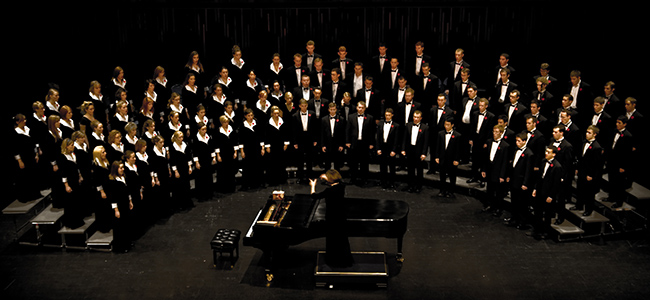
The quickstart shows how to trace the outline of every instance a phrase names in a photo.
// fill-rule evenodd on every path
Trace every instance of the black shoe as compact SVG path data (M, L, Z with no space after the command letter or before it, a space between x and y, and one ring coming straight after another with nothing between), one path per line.
M479 184L480 189L481 188L484 188L485 186L485 182L481 181Z
M593 213L591 211L587 212L586 210L582 215L586 217L587 216L589 216Z
M556 225L560 225L565 221L561 219L560 219L556 219L554 223Z
M610 207L613 209L621 208L622 206L622 204L615 203Z
M570 208L569 209L569 210L574 211L582 211L583 209L583 208L575 206Z
M478 180L474 178L471 178L467 180L466 183L474 183L478 181Z
M614 202L616 201L610 198L605 198L601 200L604 202Z

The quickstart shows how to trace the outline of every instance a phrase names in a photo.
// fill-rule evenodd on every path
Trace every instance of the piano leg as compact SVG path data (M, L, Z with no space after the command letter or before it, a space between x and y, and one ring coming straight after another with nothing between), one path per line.
M401 236L397 238L397 248L396 260L399 262L403 262L404 260L402 253L403 241L403 236Z

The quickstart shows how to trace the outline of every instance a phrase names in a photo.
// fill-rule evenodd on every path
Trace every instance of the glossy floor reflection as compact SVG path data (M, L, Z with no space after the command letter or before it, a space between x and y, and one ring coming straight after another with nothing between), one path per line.
M218 228L233 228L241 230L243 236L262 205L274 189L283 189L287 194L308 193L307 185L288 184L284 186L217 196L205 202L195 202L195 207L189 211L178 213L156 223L139 239L131 252L123 254L24 246L13 242L13 220L2 215L2 251L0 256L2 299L280 299L589 299L647 299L650 295L650 251L647 238L643 235L608 238L603 245L587 240L560 243L549 240L535 240L520 230L505 226L501 219L482 212L479 201L463 192L456 193L456 198L437 198L439 190L434 186L427 186L418 194L386 190L373 186L366 187L348 186L348 197L403 200L410 204L409 225L404 241L404 263L395 262L395 240L380 238L351 238L352 251L385 251L387 256L390 275L387 288L350 287L329 289L315 287L313 273L318 251L324 249L324 239L312 240L289 249L282 258L287 261L268 286L259 262L262 251L240 245L240 256L231 269L229 261L220 261L214 266L209 242Z

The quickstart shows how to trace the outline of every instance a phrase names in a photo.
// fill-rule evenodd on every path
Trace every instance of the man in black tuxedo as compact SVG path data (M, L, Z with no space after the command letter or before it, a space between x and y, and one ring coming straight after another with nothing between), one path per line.
M318 57L314 61L312 69L309 74L312 85L322 88L326 82L330 80L331 76L331 71L327 69L323 68L323 62L322 58Z
M530 114L536 118L537 120L536 128L545 135L550 137L552 127L551 122L546 116L540 113L540 111L541 107L537 101L533 99L530 104L529 108L530 110Z
M390 91L391 95L386 101L386 106L394 109L397 108L398 104L404 101L404 96L407 89L412 89L407 84L407 80L404 76L400 76L397 81L396 87Z
M356 99L357 95L357 91L363 88L366 75L363 68L363 64L360 62L355 62L354 65L354 72L348 76L347 81L348 85L351 87L352 93L353 98Z
M413 121L406 124L404 130L402 141L401 153L406 159L406 163L408 175L408 192L420 193L423 183L423 166L428 150L428 144L429 128L426 124L422 122L422 113L419 111L415 111L413 115Z
M646 131L644 129L646 124L645 123L644 117L636 108L637 99L629 96L625 101L625 111L624 115L629 119L626 126L626 130L630 131L634 136L639 136L638 140L644 139L641 136L641 134ZM636 146L639 147L639 145Z
M519 229L525 229L530 222L529 218L528 209L530 202L530 198L533 185L534 173L534 168L536 160L533 151L527 147L528 135L523 132L517 135L515 141L517 148L512 159L512 163L509 169L508 177L506 179L510 186L511 196L511 202L512 216L507 225L515 226Z
M346 141L346 119L342 118L338 113L337 107L336 103L330 102L328 105L328 115L321 118L320 130L321 148L325 169L329 169L333 166L335 170L340 170L344 163L344 149Z
M397 154L400 153L401 140L400 129L400 125L393 121L394 110L388 107L385 111L383 121L380 121L377 127L376 142L376 147L380 170L379 174L382 187L385 188L395 188L396 172L396 166Z
M346 146L348 150L348 164L350 168L350 173L353 183L360 185L364 185L367 179L369 170L369 163L370 151L373 150L375 142L375 131L376 125L373 116L365 113L366 109L365 102L359 101L356 105L357 112L350 115L347 121L346 138Z
M398 104L395 110L394 121L403 126L404 125L409 122L412 122L413 112L421 110L421 104L414 99L415 94L414 90L410 88L406 88L404 95L404 100Z
M328 114L328 106L330 102L328 99L322 98L322 89L316 86L313 90L313 98L308 101L308 110L314 111L316 118L319 119Z
M489 101L485 98L481 98L479 101L479 109L472 113L469 129L465 132L468 137L468 141L471 148L472 159L471 172L471 177L467 181L467 183L481 182L481 188L484 184L481 179L480 168L484 163L484 159L487 157L484 152L485 150L484 146L489 138L491 137L493 128L496 123L496 117L493 113L488 111Z
M494 125L492 132L492 138L488 139L484 146L486 158L483 160L483 164L481 168L481 175L483 179L487 184L486 199L483 210L485 212L492 212L494 216L501 216L504 198L507 192L506 183L509 159L509 149L510 145L503 138L505 127L502 125Z
M548 116L551 114L560 106L559 103L555 103L555 100L553 94L549 92L548 87L548 80L542 77L538 77L536 81L536 90L532 94L532 100L536 100L539 106L543 107L543 114ZM527 104L530 105L530 103Z
M609 80L604 87L604 93L602 96L605 100L605 105L604 109L611 117L615 118L624 113L625 113L625 102L620 99L614 94L615 88L615 83Z
M500 80L495 86L493 92L492 98L490 99L491 105L490 109L493 113L497 114L503 111L505 106L508 102L510 93L514 90L518 88L518 85L510 80L510 69L506 68L501 70Z
M424 54L424 42L418 41L415 45L415 54L407 68L409 73L408 77L410 77L411 81L415 81L419 76L422 71L422 66L426 63L432 63L431 56Z
M345 46L340 46L337 53L339 57L335 59L331 62L331 69L338 68L340 71L341 80L345 81L348 79L348 75L353 72L354 62L353 60L347 57L347 50Z
M601 144L603 144L612 131L614 127L614 119L604 110L606 102L605 98L599 96L594 99L592 112L589 117L586 121L581 127L586 128L592 125L599 128L599 132L603 134L601 137L600 133L597 138Z
M575 153L574 146L565 137L566 127L560 123L553 128L552 137L553 137L548 145L556 148L556 149L554 158L563 166L561 184L561 188L556 197L554 203L557 207L558 212L564 211L565 203L571 199L572 183L575 172ZM564 215L560 212L556 221L556 225L561 224L564 220Z
M538 121L536 117L529 113L526 117L526 148L530 150L535 156L535 159L533 163L533 167L535 172L539 171L538 167L544 157L544 153L545 149L548 144L546 137L537 127Z
M294 102L296 105L300 105L299 104L300 99L304 99L308 101L312 99L313 99L313 88L311 85L310 79L309 75L305 74L304 73L301 77L301 82L300 86L293 89Z
M502 71L504 70L508 70L507 72L508 77L513 77L516 69L509 65L510 55L507 53L502 53L499 57L499 64L495 69L494 73L497 75L496 80L497 85L503 81L503 75Z
M572 115L567 111L562 111L560 114L560 125L564 125L564 133L563 135L571 145L580 145L582 141L583 137L579 128L577 124L573 120ZM578 156L579 150L574 148L574 156ZM569 167L565 164L562 165L566 168Z
M350 120L350 115L356 112L356 108L353 103L351 96L349 92L345 92L344 94L343 92L343 99L341 100L341 104L337 107L339 107L339 114L342 118L346 120Z
M366 112L374 117L378 122L382 114L383 109L384 99L382 93L378 89L374 87L374 78L370 76L366 76L364 83L364 87L358 90L356 94L357 94L355 102L364 101L366 104Z
M331 70L330 75L331 81L327 81L324 85L322 90L323 92L323 97L330 100L338 105L340 105L342 99L345 92L349 92L347 85L341 78L341 71L338 67Z
M454 129L454 117L452 116L444 119L444 130L438 132L436 145L434 149L434 161L439 167L441 188L438 197L445 197L449 198L454 197L454 192L456 185L456 177L458 166L460 163L460 151L462 144L461 133ZM446 182L449 177L449 183Z
M400 78L404 78L405 84L407 80L406 77L407 74L399 67L399 62L398 58L393 57L390 61L390 68L389 72L384 79L383 85L386 86L383 90L393 90L398 88Z
M436 100L438 105L435 105L429 109L429 117L424 120L425 123L427 123L430 129L430 134L429 141L431 149L436 149L437 142L438 136L438 132L444 130L444 123L446 119L453 116L453 111L450 107L446 105L446 99L445 95L441 93L438 96ZM431 161L427 173L432 175L438 166Z
M458 112L463 109L462 100L469 96L468 93L468 89L470 86L474 86L476 91L479 91L475 83L469 80L470 76L470 68L464 68L460 73L460 80L456 81L451 85L451 89L446 92L449 96L449 104L454 111Z
M550 118L552 124L556 125L560 123L561 123L561 117L560 119L561 112L565 110L571 114L571 118L574 120L578 120L579 118L579 114L578 110L572 107L573 100L573 96L569 94L565 94L562 99L561 103L561 107L557 108L554 113Z
M520 132L525 129L525 120L524 116L528 113L527 107L521 103L520 98L521 93L517 90L513 90L509 95L509 103L505 106L504 113L508 118L508 123L510 128L516 133Z
M552 218L559 212L557 209L559 207L556 203L561 187L560 188L563 175L562 165L555 158L558 149L553 146L548 146L545 151L545 159L540 167L540 171L541 175L536 180L532 194L535 220L534 228L532 234L537 239L547 238Z
M300 99L299 110L292 116L293 140L293 145L297 155L297 176L299 183L307 183L309 178L313 178L312 170L317 147L319 134L318 129L318 120L315 116L314 112L308 110L308 101L304 99Z
M547 63L541 63L539 71L539 75L534 76L533 79L534 82L537 83L539 79L544 79L546 83L546 85L545 89L546 89L552 94L554 94L558 92L558 79L550 75L550 65Z
M575 70L570 72L570 82L571 84L568 90L568 94L573 95L573 101L571 107L575 109L580 112L586 112L590 111L593 103L593 93L591 85L585 82L581 78L581 71ZM579 119L575 119L576 121Z
M387 77L390 76L390 72L391 66L390 67L391 56L387 54L387 46L381 42L378 47L378 54L373 56L365 65L368 66L368 73L372 76L376 78L378 84L382 90L387 90L383 85L386 81Z
M302 63L302 67L307 68L305 69L309 72L313 71L314 67L313 69L314 60L318 58L322 58L323 57L319 54L314 52L315 48L315 44L313 40L309 40L306 44L306 50L307 52L302 55L303 58Z
M445 85L448 92L451 86L452 88L455 83L462 80L461 75L464 69L470 69L470 64L464 60L464 49L459 48L454 51L455 60L449 63L448 73L445 77Z
M431 72L431 68L428 62L422 65L422 71L415 82L414 89L418 96L419 101L422 105L425 111L429 109L433 106L434 102L434 98L442 92L441 87L441 82L439 78Z
M615 127L616 129L610 143L611 147L608 152L607 157L607 170L609 177L609 185L610 187L608 201L615 203L610 207L614 209L621 208L627 196L625 190L631 186L633 180L631 176L632 172L632 168L635 161L632 159L634 154L634 146L633 135L626 128L628 120L626 116L622 115L617 118Z
M569 208L572 210L584 210L583 216L588 216L592 214L595 206L595 195L600 191L601 181L605 160L604 155L604 151L597 139L599 132L599 127L590 125L585 132L585 140L581 146L581 156L578 157L576 170L577 180L577 195L576 206Z
M461 161L465 162L469 161L471 147L468 142L471 135L466 134L472 131L471 125L471 121L473 113L479 110L479 98L477 94L478 90L476 86L472 85L467 88L468 96L462 99L462 103L459 110L455 110L454 113L456 120L459 120L455 126L459 131L464 133L462 145L460 150L461 152Z
M308 75L309 73L307 69L302 67L302 55L298 53L293 55L293 64L285 69L284 73L285 79L284 77L285 89L288 91L293 91L296 87L300 87L302 78L302 75ZM299 97L294 95L294 98L298 98L299 101Z

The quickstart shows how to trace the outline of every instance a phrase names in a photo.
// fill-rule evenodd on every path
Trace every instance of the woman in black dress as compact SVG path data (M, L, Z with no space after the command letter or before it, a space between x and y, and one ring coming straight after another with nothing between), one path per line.
M199 84L194 73L188 73L183 84L181 91L181 97L183 105L188 108L193 109L202 102L205 97L198 84ZM189 112L190 115L195 112Z
M25 115L19 114L14 117L15 125L15 130L10 140L14 142L15 147L9 147L16 162L15 167L15 184L16 190L15 195L20 202L27 202L42 197L38 189L34 189L31 183L35 180L38 169L39 154L36 145L36 141L30 134L30 128L26 126L27 120Z
M331 266L344 267L352 266L354 262L352 257L345 224L347 220L346 214L345 195L345 185L339 172L331 168L319 177L327 187L324 191L316 194L316 187L317 179L310 179L311 193L313 199L325 199L326 203L326 263Z
M194 174L195 184L195 193L199 201L203 201L211 198L214 190L213 185L213 177L216 163L215 142L211 135L209 134L208 127L205 123L200 122L192 144L192 150L195 162L195 170Z
M93 210L95 214L96 221L95 222L99 231L105 233L109 232L112 227L112 213L111 206L104 188L110 173L110 163L106 157L106 152L104 146L98 146L93 149L92 174L91 181L93 193L91 195Z
M125 167L123 161L114 161L111 165L110 174L105 185L106 194L111 204L113 211L113 237L114 251L119 252L127 252L131 250L132 244L133 221L132 214L133 204L128 186L126 180L124 171Z
M61 124L62 138L70 138L73 132L74 132L78 129L73 119L73 113L71 108L66 105L62 105L59 111L61 118L60 120Z
M168 81L166 76L165 69L161 66L157 66L154 71L153 79L153 83L155 87L154 90L157 96L154 100L154 109L159 112L163 112L166 105L166 100L171 97L171 86Z
M249 108L245 110L245 119L239 128L238 132L240 152L242 159L242 185L241 190L254 189L259 188L263 186L263 177L264 173L262 159L265 154L263 125L256 120L252 109Z
M149 156L149 164L154 177L156 181L156 185L152 190L152 203L156 203L151 212L155 216L154 218L169 216L172 211L170 203L170 182L172 175L169 165L169 155L165 146L165 139L159 135L155 135L152 140L154 144L153 150Z
M191 199L190 177L193 170L193 159L191 149L184 141L184 134L178 131L173 134L171 139L172 143L169 148L170 155L169 162L172 173L171 181L172 203L172 208L180 211L188 209L194 206L194 205Z
M270 108L271 113L271 117L265 125L265 152L266 180L269 185L277 185L286 183L287 178L286 165L286 153L291 140L291 130L282 117L282 113L279 107L275 106Z
M111 162L118 160L122 160L125 152L124 144L122 142L122 134L117 130L111 130L108 136L107 140L108 144L105 149L107 153L107 159Z
M153 139L156 135L157 136L161 134L156 130L156 122L152 120L147 120L142 126L142 128L141 139L145 141L147 144L147 149L146 147L147 154L151 155L152 152L154 148L154 144Z
M74 143L71 139L67 138L61 142L61 152L57 160L59 167L60 180L61 189L60 200L64 209L63 225L73 229L84 225L84 220L85 211L82 198L83 196L81 186L83 179L81 175L77 157L75 154L75 147Z
M233 193L236 189L235 185L236 183L235 176L237 172L236 163L239 148L237 134L229 124L230 122L226 116L221 116L220 121L221 125L216 132L214 137L215 139L217 166L217 191L224 193Z

